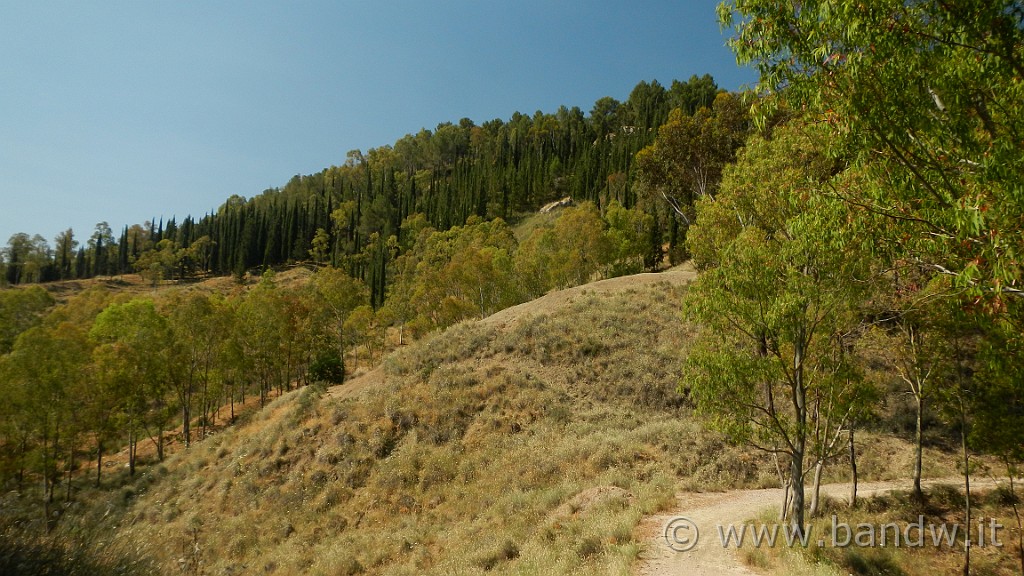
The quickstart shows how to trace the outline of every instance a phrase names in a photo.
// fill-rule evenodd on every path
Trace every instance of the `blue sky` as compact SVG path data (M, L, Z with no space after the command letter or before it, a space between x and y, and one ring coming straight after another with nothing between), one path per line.
M51 242L58 231L71 227L83 242L101 220L115 229L152 218L205 214L233 193L249 197L287 182L293 175L312 173L344 161L347 151L390 144L405 134L446 121L508 119L514 112L555 111L559 105L578 106L586 112L603 95L624 100L638 81L656 79L664 84L709 72L723 88L736 89L756 81L755 72L737 67L715 18L715 0L624 2L552 0L466 0L230 2L0 0L0 244L16 231L42 235Z

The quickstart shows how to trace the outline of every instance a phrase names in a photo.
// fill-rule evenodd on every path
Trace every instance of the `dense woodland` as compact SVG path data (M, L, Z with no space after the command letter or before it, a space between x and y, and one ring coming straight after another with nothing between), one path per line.
M757 94L720 93L709 76L670 86L641 82L624 103L601 98L588 116L575 109L476 124L468 120L407 136L390 146L350 154L345 163L252 198L231 197L214 215L126 228L117 239L104 224L79 248L70 230L55 239L55 250L42 238L16 234L5 251L5 279L10 285L139 272L155 284L207 275L264 273L257 284L222 295L190 291L133 300L90 289L59 305L42 286L0 291L0 380L5 398L0 473L9 486L42 477L47 503L79 461L152 435L175 421L187 443L193 423L226 418L219 406L310 381L341 382L353 358L373 360L400 340L600 277L648 270L689 257L701 273L685 300L686 317L705 331L685 359L680 392L711 426L778 459L780 480L788 489L785 510L798 528L818 510L817 486L822 468L855 455L855 432L902 405L912 417L902 432L917 446L913 488L921 497L921 448L931 427L941 428L960 458L966 482L979 452L998 459L1013 478L1024 463L1024 309L1021 254L1024 230L1024 8L1018 2L897 3L885 8L856 3L805 2L790 12L767 0L724 3L720 16L734 31L733 49L762 73ZM544 203L568 195L578 206L514 226ZM310 268L306 282L279 283L273 268L299 262Z

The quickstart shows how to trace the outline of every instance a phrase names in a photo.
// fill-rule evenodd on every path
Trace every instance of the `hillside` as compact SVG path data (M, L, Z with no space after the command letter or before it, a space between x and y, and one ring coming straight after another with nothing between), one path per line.
M190 528L196 526L204 570L214 573L266 570L272 573L355 573L358 566L372 573L480 573L503 564L589 574L597 563L626 566L635 552L631 533L640 516L661 506L676 473L717 478L719 471L696 460L676 464L667 456L690 446L707 455L722 448L715 439L697 447L697 426L678 416L684 410L673 392L672 358L685 337L685 329L661 330L677 320L679 287L664 283L596 296L578 288L575 301L539 314L522 314L502 328L492 323L466 322L400 351L385 362L382 383L364 388L355 380L341 389L362 389L362 393L337 399L308 388L279 399L249 422L213 438L148 473L148 487L127 499L120 536L144 546L169 571L175 568ZM573 496L598 487L595 498Z
M680 298L693 272L680 271L607 280L555 293L477 321L461 323L391 354L380 369L327 391L311 387L288 393L245 421L146 470L141 479L113 493L81 518L84 525L105 524L114 529L112 541L159 565L164 573L373 574L561 574L626 573L641 549L637 526L643 517L671 505L678 488L701 491L777 485L771 464L705 430L675 388L680 355L693 331L680 319ZM899 441L868 442L861 473L867 478L883 476L894 458L908 458L909 448Z

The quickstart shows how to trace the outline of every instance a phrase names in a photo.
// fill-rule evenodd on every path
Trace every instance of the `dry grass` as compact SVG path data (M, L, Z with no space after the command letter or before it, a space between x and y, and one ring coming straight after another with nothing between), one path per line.
M646 279L632 287L625 278L598 289L580 287L556 304L522 308L495 321L465 322L393 353L356 393L305 389L286 394L233 427L145 471L119 491L89 495L100 503L82 512L82 524L112 525L114 537L170 573L235 574L627 574L640 549L636 528L642 517L671 506L677 489L710 490L777 485L773 467L765 456L731 445L694 419L686 398L676 392L681 358L695 332L683 323L680 309L683 286ZM863 478L884 477L892 462L906 459L910 447L887 437L864 435ZM837 464L829 473L841 480L844 469Z
M678 352L690 335L679 315L680 288L650 284L641 289L582 298L558 312L523 316L506 327L465 322L388 357L384 382L348 399L330 399L311 388L283 396L248 422L174 456L156 481L129 497L120 533L158 560L166 572L176 571L198 546L203 573L351 574L625 574L639 550L632 533L641 518L670 504L679 477L704 477L718 489L757 479L756 475L735 473L752 468L740 450L725 450L721 439L702 430L676 391Z
M909 492L897 491L865 500L855 509L835 501L829 501L821 517L808 522L812 537L808 548L752 548L743 551L745 561L770 574L788 575L800 574L886 576L926 576L961 573L964 560L963 488L953 485L939 484L925 489L924 501L916 501ZM1020 573L1020 557L1016 551L1019 535L1008 492L1002 489L971 491L974 498L972 537L973 541L971 574L1009 576ZM958 538L952 546L939 534L943 544L935 545L927 526L959 526ZM999 547L989 539L992 519L1003 527L997 531ZM920 521L926 528L919 543L917 527L905 534L904 528ZM984 545L978 546L978 521L984 524ZM861 525L875 527L873 546L866 528ZM767 523L776 522L774 515L766 515L759 519ZM893 543L897 527L900 531L900 544ZM848 539L852 540L848 546L833 546L833 542L843 543ZM833 535L833 514L839 529ZM881 539L883 525L887 539L884 546ZM913 546L908 546L905 539L908 534Z

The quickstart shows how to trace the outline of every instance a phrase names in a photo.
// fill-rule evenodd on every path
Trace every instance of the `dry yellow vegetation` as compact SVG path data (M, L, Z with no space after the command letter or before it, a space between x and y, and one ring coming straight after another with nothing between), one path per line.
M627 574L641 549L638 524L646 516L672 505L677 491L776 486L774 467L765 456L731 445L704 427L677 390L681 357L695 331L681 320L681 298L692 271L613 279L552 294L481 321L464 322L391 353L381 367L332 390L310 387L288 393L230 428L146 469L139 479L106 496L81 519L84 524L111 524L110 540L155 563L164 573L225 574ZM886 454L866 452L862 473L865 479L885 475L895 454L909 454L909 447L898 441L875 442L868 434L864 444L884 447ZM841 481L845 470L838 464L826 477Z

